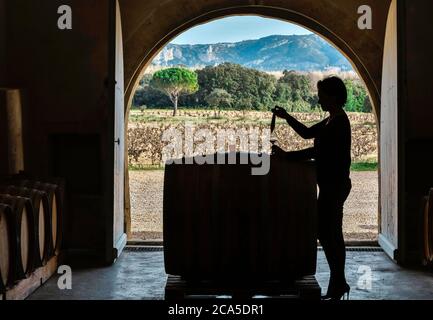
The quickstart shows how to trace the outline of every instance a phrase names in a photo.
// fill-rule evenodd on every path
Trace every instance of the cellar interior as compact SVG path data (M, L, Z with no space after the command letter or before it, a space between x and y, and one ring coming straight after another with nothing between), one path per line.
M422 0L259 0L169 0L165 1L115 0L76 0L54 1L0 0L0 160L1 194L8 193L0 198L2 219L17 219L15 212L20 212L19 228L9 228L9 224L0 224L2 255L0 293L6 299L25 299L32 294L42 282L48 281L48 285L34 293L34 297L53 299L67 293L56 290L56 281L48 280L62 264L73 269L104 268L107 277L95 278L94 288L111 277L114 284L127 280L127 276L117 270L129 264L130 269L137 269L137 282L145 286L165 285L163 267L155 268L155 260L163 264L161 251L137 252L131 252L127 245L130 228L130 209L127 148L125 130L134 91L144 70L155 56L173 37L196 25L230 15L256 15L294 22L319 34L331 42L350 60L365 83L371 95L379 130L380 162L379 238L380 258L377 252L348 252L349 258L369 264L372 259L384 268L391 270L390 283L397 285L392 295L392 284L387 294L375 298L432 298L429 273L432 269L433 251L433 194L428 192L433 186L433 131L431 126L433 93L431 86L433 44L428 40L433 28L432 14L433 3ZM398 287L414 280L410 276L398 276L414 268L418 270L419 292L400 292ZM373 25L371 29L360 29L358 8L363 5L371 7ZM161 292L140 294L134 286L130 295L113 295L117 298L137 297L164 298ZM69 6L72 22L68 28L59 28L59 19L69 12L58 9L62 5ZM73 298L106 298L101 286L100 295L84 290L72 293ZM8 233L18 231L25 245L5 244L12 239ZM77 271L77 286L89 280ZM4 275L9 263L22 266ZM34 229L37 224L42 231L36 235L22 231ZM318 272L322 270L323 255L319 252ZM185 176L182 184L186 186L194 184ZM9 256L8 247L15 248L16 254Z

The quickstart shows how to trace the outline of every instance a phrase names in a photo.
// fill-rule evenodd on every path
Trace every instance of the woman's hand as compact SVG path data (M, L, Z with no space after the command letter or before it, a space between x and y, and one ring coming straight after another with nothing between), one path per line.
M278 157L282 157L287 153L279 147L275 145L272 146L271 155L273 155Z
M280 118L287 119L287 118L289 115L286 110L280 107L276 106L275 108L271 110L273 113L275 115Z

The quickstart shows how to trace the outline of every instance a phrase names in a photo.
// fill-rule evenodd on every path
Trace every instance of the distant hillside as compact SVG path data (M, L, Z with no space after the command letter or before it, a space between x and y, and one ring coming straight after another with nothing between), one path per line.
M192 68L199 68L210 65L212 66L225 62L232 62L243 66L265 71L280 71L285 70L310 71L323 71L332 68L337 68L343 71L353 70L351 65L341 53L317 35L311 34L309 35L274 35L255 40L250 40L234 43L200 44L196 45L181 45L171 44L167 45L153 61L152 65L165 67L182 65Z

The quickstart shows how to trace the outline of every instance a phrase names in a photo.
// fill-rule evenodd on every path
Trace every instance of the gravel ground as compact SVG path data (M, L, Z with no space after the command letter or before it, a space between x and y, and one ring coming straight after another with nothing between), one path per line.
M161 170L147 171L130 171L131 206L132 208L132 238L141 240L158 239L162 239L162 220L163 188L164 172ZM345 205L344 226L345 240L376 240L378 229L378 172L352 172L351 175L353 185L351 193Z
M130 185L131 208L132 230L133 238L136 239L146 240L151 239L162 239L162 222L164 170L145 170L143 171L129 171Z
M378 228L378 172L374 171L369 171L365 172L351 172L352 186L352 190L345 205L343 224L343 228L346 240L377 240Z

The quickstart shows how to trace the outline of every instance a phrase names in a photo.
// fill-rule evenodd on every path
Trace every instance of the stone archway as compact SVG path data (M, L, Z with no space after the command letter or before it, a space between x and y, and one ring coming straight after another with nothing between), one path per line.
M381 84L382 62L383 48L387 16L390 1L383 1L379 3L371 0L367 1L355 0L345 1L345 5L337 5L334 1L324 0L319 4L315 1L298 0L294 1L237 1L223 0L203 1L167 0L160 3L153 1L120 0L123 25L125 65L125 100L127 108L130 103L139 78L141 73L152 59L172 38L194 26L219 18L232 15L257 15L284 20L302 25L325 38L339 49L352 63L365 82L371 94L375 106L379 106ZM362 5L369 5L369 1L373 12L374 26L372 30L360 30L357 23L359 18L358 7ZM380 115L380 108L376 107L376 114Z
M244 1L218 0L206 1L168 0L161 2L153 0L144 2L136 0L120 0L123 25L125 73L125 119L127 119L133 95L141 75L152 60L165 45L176 36L192 27L220 18L233 15L257 15L265 17L279 19L298 24L322 36L342 52L352 64L365 83L371 95L376 116L379 124L382 77L382 60L388 12L391 0L378 2L371 0L348 0L342 5L330 0L324 0L319 3L313 0L274 1L270 0ZM357 22L359 18L358 9L362 5L370 5L372 9L374 26L372 30L359 30ZM130 219L128 170L125 166L125 210L126 220ZM127 230L129 235L130 227L127 221Z

